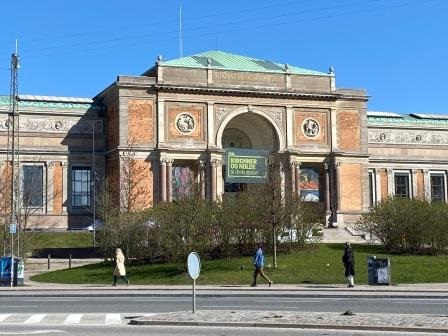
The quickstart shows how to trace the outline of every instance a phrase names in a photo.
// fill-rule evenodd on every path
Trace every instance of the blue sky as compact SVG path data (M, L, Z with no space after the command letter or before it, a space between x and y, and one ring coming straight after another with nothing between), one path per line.
M152 66L160 53L166 59L171 59L186 56L210 50L219 50L326 72L331 64L335 68L337 88L363 88L372 97L368 106L370 110L404 113L420 112L448 114L447 96L448 82L448 6L447 0L275 0L219 1L83 0L70 1L58 0L16 0L2 2L0 45L0 94L9 95L11 53L15 52L15 44L18 39L21 68L19 74L19 94L87 97L93 97L114 81L117 75L139 75ZM179 10L182 6L182 49L179 36Z

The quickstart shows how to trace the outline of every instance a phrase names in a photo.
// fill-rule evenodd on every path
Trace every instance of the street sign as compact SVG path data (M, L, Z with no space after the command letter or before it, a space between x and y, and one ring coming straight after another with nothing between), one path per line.
M191 279L196 280L198 277L200 273L200 259L197 253L195 252L191 252L188 257L187 261L188 269L189 274Z
M17 225L15 224L10 224L10 231L9 229L10 234L16 234L17 232Z
M195 281L198 277L200 273L200 266L201 268L199 255L195 252L191 252L188 256L187 261L188 268L188 272L190 277L193 281L192 305L192 313L194 314L196 310L196 288Z

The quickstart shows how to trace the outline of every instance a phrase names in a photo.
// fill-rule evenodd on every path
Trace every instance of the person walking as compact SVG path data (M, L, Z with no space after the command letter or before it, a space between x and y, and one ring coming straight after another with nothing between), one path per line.
M254 256L253 261L255 268L253 276L253 282L250 287L256 287L257 285L257 279L258 275L259 275L264 278L268 283L269 288L273 283L264 273L263 271L264 265L264 258L263 247L262 243L257 244L257 249Z
M117 286L117 282L118 278L119 277L126 282L127 286L130 283L126 275L126 271L124 263L125 263L125 257L120 248L117 248L116 251L115 260L116 264L115 268L113 272L113 286Z
M345 277L347 278L348 282L348 287L354 287L355 265L355 261L353 252L351 247L350 242L346 242L345 245L344 249L344 253L342 257L342 259L345 269Z

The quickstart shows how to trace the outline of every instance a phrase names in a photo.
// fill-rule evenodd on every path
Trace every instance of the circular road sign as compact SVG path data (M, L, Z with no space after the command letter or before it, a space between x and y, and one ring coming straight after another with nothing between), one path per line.
M198 277L200 273L200 260L199 255L195 252L191 252L188 256L187 262L188 268L188 272L191 279L196 280Z

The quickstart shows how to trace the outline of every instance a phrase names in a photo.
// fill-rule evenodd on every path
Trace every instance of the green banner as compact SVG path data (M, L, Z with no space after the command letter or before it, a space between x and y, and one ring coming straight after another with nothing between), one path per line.
M264 150L252 150L244 149L230 148L226 150L226 166L225 183L265 183L267 176L267 165L269 152Z

